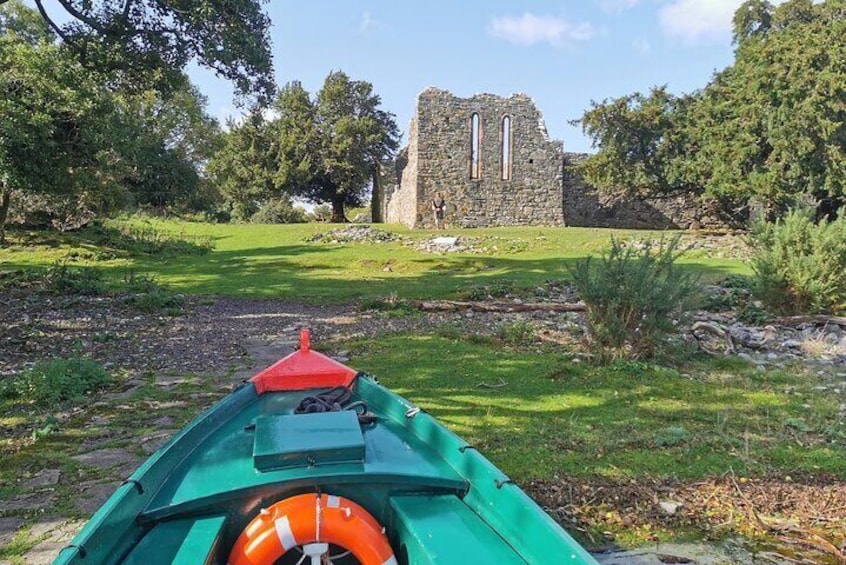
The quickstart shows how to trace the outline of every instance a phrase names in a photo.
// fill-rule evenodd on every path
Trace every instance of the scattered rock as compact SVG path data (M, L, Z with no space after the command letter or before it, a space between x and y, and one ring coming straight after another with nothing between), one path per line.
M164 416L152 421L149 424L158 428L168 428L172 426L174 422L173 418L169 416Z
M367 225L350 225L345 227L332 230L323 233L319 233L305 239L306 242L313 243L328 243L332 244L341 243L380 243L394 241L398 241L402 239L398 234L381 230Z
M678 510L684 506L684 503L679 501L673 500L659 500L659 506L664 513L668 515L674 515Z
M155 385L163 387L168 387L181 384L190 383L196 383L197 381L196 377L192 377L183 375L177 375L157 375L155 379Z
M60 551L65 547L81 528L84 523L83 521L72 520L60 522L52 521L45 523L45 529L48 525L51 529L43 531L42 535L48 536L28 552L24 557L23 562L28 565L49 565L57 556ZM35 529L38 525L32 527Z

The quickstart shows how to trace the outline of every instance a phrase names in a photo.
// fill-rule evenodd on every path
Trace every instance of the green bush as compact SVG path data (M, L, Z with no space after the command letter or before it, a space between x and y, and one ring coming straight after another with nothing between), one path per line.
M39 406L50 407L77 400L109 384L112 379L98 362L77 356L66 359L56 359L38 362L30 368L4 381L0 390L0 396L11 399L20 398Z
M289 200L284 198L277 198L267 202L255 213L250 218L250 223L275 224L306 223L306 212L300 208L295 208Z
M497 333L497 337L500 342L505 345L516 346L527 346L533 344L535 339L535 328L530 322L521 321L500 327Z
M183 295L175 293L169 289L159 284L152 275L130 272L124 278L124 282L130 294L127 299L127 303L142 311L149 312L164 311L170 314L179 314L185 303L185 299Z
M615 359L638 359L651 357L655 350L687 312L695 306L699 296L698 276L678 268L675 260L682 254L678 250L679 236L667 241L663 239L638 250L612 237L610 250L599 259L588 258L577 261L570 271L575 288L587 307L588 330L592 342L598 349L597 354L602 360Z
M84 232L94 244L109 248L122 250L130 253L163 256L198 255L205 255L215 248L214 242L209 236L194 236L183 233L173 234L158 230L151 226L123 225L117 227L111 227L96 223Z
M753 253L752 266L755 276L752 292L772 310L789 314L846 313L846 216L841 213L835 221L815 223L812 210L796 209L775 222L763 222L756 224L752 234Z
M48 268L45 277L45 281L48 289L56 293L65 294L99 295L104 291L102 271L89 267L76 267L70 266L63 262L56 262Z

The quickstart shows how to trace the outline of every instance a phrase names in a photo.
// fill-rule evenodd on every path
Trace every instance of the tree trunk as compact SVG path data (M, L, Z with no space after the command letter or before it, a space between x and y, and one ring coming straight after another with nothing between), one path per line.
M0 181L0 245L5 244L5 227L11 200L11 194L10 196L11 189Z
M371 210L371 221L374 223L380 223L384 222L382 210L383 204L383 195L380 181L381 171L381 165L377 162L373 169L372 176L372 187Z
M348 221L345 215L344 208L343 197L339 196L332 200L332 216L330 221L333 223L345 223Z

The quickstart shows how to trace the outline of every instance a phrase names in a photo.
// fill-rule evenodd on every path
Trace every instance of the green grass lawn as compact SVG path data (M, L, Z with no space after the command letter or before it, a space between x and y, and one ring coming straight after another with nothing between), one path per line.
M660 237L660 232L554 227L523 227L449 230L445 232L411 230L398 226L378 226L416 242L442 234L474 238L489 251L478 254L431 254L398 242L371 244L327 244L306 242L309 236L340 227L328 224L268 225L209 224L137 219L107 222L112 238L89 230L67 235L10 233L12 245L0 249L0 269L42 268L62 259L101 269L113 284L123 279L129 272L147 273L179 292L198 294L297 299L312 302L341 302L395 295L402 298L434 298L455 297L462 289L504 278L518 287L532 287L566 276L566 265L580 257L601 252L613 234L622 237ZM139 252L133 238L144 237L163 233L172 238L212 244L214 250L205 254L172 252L150 253ZM718 279L730 273L748 273L748 267L740 260L710 259L700 252L681 261L702 272L706 280Z
M431 335L419 336L405 335L358 343L351 365L376 375L382 383L420 405L485 454L517 480L550 479L556 475L624 477L652 476L696 479L731 472L756 476L777 476L828 473L846 477L846 460L843 449L846 432L837 422L838 397L814 390L821 377L797 368L761 371L737 358L691 359L677 369L642 363L625 363L602 367L573 362L565 352L529 352Z

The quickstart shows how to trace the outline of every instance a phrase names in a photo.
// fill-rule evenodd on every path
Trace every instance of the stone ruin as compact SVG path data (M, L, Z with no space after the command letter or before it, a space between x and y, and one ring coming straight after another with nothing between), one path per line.
M727 227L716 210L709 207L695 194L680 194L662 198L606 200L573 169L586 155L565 152L562 141L550 140L542 114L526 94L516 94L506 98L490 94L479 94L469 98L459 98L444 90L428 88L419 95L416 112L411 121L408 144L400 153L392 170L385 170L373 194L373 222L399 223L418 228L435 227L431 203L439 191L446 201L446 225L460 227L527 225L560 225L594 227L659 229L722 229Z

